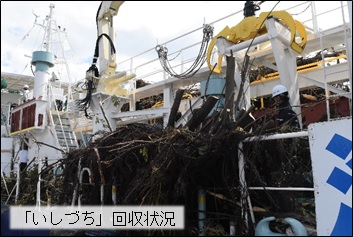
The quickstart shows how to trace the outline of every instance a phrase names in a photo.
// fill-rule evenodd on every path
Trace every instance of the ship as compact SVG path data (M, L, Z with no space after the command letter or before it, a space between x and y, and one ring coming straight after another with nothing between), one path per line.
M252 113L259 127L271 107L271 89L278 84L284 84L288 89L292 104L300 122L300 131L255 134L255 127L240 126L235 128L246 134L237 146L238 170L235 174L239 182L239 203L233 202L241 208L240 218L243 223L242 231L248 234L252 231L257 235L276 235L268 224L276 218L270 216L259 221L255 219L251 200L257 199L253 195L263 192L310 192L314 196L316 224L315 229L317 235L351 235L352 206L351 171L352 112L351 107L352 60L351 29L351 2L341 2L337 7L324 12L316 12L316 1L302 2L288 9L274 10L255 16L261 5L267 3L247 1L242 10L216 21L204 25L181 36L151 48L131 58L117 62L114 48L115 36L112 18L125 9L122 1L103 1L97 12L97 39L91 66L86 72L86 78L69 86L66 90L51 86L48 70L54 66L54 56L48 51L33 51L32 63L37 69L32 85L34 89L30 99L2 91L2 102L6 101L8 108L4 110L4 126L2 123L2 181L17 178L15 187L6 187L8 196L6 202L13 200L18 201L19 190L13 195L14 190L20 185L20 174L16 157L24 142L29 146L29 157L33 158L29 166L36 167L38 173L36 206L52 205L52 199L43 200L41 191L43 167L51 167L54 177L59 177L64 171L61 163L77 150L83 149L108 134L112 137L120 129L139 124L178 129L184 127L194 132L216 113L228 110L238 126L244 114ZM304 150L309 151L313 177L311 181L312 187L281 187L268 183L262 186L249 186L249 179L244 172L247 158L242 147L260 141L268 141L302 138L309 142ZM198 201L198 235L205 235L207 231L207 209L202 200L206 200L206 193L216 200L228 200L223 194L202 187L194 199ZM102 184L93 190L101 190L101 205L117 204L115 184ZM191 42L174 52L168 52L168 46L183 38L197 33L202 36L201 42ZM324 30L320 27L323 19L348 14L350 20ZM75 183L70 205L81 205L83 183ZM286 218L295 235L308 234L299 222ZM299 9L310 9L308 19L297 19L289 13ZM86 172L91 175L91 167L83 167L80 160L76 176L82 178ZM226 219L230 235L235 234L234 219ZM15 75L2 73L2 78L13 78L6 83L11 87L11 81L18 81ZM238 24L231 26L224 25L224 19L237 19ZM208 152L207 147L198 147L198 153L201 157ZM137 65L133 65L152 53L153 57ZM109 203L105 203L105 196L113 196ZM184 55L179 62L172 61L180 55ZM209 130L214 135L220 126ZM222 29L215 35L213 29ZM148 152L141 148L142 155ZM227 101L230 95L233 103ZM148 71L151 67L159 70ZM71 89L78 94L70 94ZM140 104L149 104L143 108ZM194 111L202 111L201 115Z

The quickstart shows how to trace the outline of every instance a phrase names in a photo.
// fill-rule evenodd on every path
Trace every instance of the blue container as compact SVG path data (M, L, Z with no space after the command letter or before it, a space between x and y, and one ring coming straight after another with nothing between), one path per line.
M205 80L201 82L201 96L216 95L225 95L225 89L226 79L223 77L218 76L220 75L211 75L209 80Z

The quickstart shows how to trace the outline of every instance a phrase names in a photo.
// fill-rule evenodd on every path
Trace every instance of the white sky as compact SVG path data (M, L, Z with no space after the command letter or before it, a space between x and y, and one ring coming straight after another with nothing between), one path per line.
M32 29L35 17L33 13L40 16L37 23L42 23L45 16L49 14L49 3L55 3L54 14L57 24L66 29L69 48L65 53L73 80L79 80L85 77L85 73L92 62L97 33L95 19L96 13L101 1L1 1L1 71L28 75L32 75L30 64L31 59L25 55L31 56L33 51L39 50L40 43L43 39L43 31L38 25ZM209 23L236 12L242 12L245 1L204 1L200 2L190 1L186 2L172 1L158 1L137 2L126 2L121 6L118 14L114 19L116 34L117 62L127 59L149 49L153 48L158 44L163 43L185 33L201 27L205 23ZM311 10L306 10L309 3L303 2L302 6L289 11L296 20ZM217 29L215 25L214 36L227 25L231 27L237 24L243 18L237 19L233 17L222 23ZM257 16L260 12L272 10L278 1L266 1L261 6L261 10L256 12ZM316 4L318 11L332 7L333 1ZM274 10L286 10L290 2L285 1L278 4ZM197 34L198 40L201 40L202 35ZM301 3L296 0L296 4ZM341 2L336 2L337 6Z

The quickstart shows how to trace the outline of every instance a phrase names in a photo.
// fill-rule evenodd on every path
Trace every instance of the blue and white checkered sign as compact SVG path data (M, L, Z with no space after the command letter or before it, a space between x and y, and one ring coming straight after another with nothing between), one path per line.
M340 120L313 124L309 125L309 137L314 180L317 229L318 236L352 236L352 118Z

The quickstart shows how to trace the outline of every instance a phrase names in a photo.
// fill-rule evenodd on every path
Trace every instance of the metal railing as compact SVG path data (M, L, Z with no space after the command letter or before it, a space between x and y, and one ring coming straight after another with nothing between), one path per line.
M165 73L160 65L155 46L147 50L128 59L118 62L118 71L126 71L137 74L137 78L133 80L140 79L153 83L168 79L170 76ZM304 1L285 9L273 9L276 10L284 10L292 14L294 19L301 21L305 26L308 32L315 34L323 30L322 26L326 23L327 19L333 19L333 17L339 21L335 15L338 11L343 13L347 11L347 4L340 3L341 5L322 12L318 12L315 1ZM182 35L160 44L166 47L173 47L174 43L181 41L185 42L190 37L189 45L168 53L168 58L174 58L174 64L171 66L177 70L182 70L192 63L198 53L194 49L201 44L200 39L202 35L203 25ZM243 17L243 11L240 10L208 24L214 27L214 35L218 33L218 31L226 26L225 20L233 19L234 25L229 25L230 28L240 22ZM342 23L337 23L338 26L344 23L344 15Z

